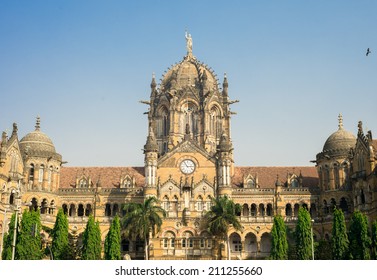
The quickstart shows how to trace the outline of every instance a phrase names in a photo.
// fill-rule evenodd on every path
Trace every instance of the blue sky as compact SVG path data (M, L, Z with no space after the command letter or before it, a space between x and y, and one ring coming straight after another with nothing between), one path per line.
M376 109L377 101L377 1L127 1L2 1L0 3L0 130L11 130L13 121L18 123L20 138L34 129L36 115L41 116L41 130L50 136L59 152L70 166L143 166L142 150L147 134L146 106L137 102L149 98L151 76L154 71L158 80L169 66L181 60L186 53L184 33L186 28L193 36L193 54L201 61L212 67L222 83L224 71L228 75L230 99L239 99L240 103L232 105L232 110L239 113L232 118L232 134L236 166L306 166L320 152L327 137L337 129L339 112L343 114L344 128L356 134L358 121L362 120L365 128L377 135ZM367 58L365 52L368 47L373 51Z

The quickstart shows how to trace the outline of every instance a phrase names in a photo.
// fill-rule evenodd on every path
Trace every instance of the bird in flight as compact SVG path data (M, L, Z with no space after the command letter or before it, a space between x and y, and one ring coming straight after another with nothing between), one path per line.
M367 47L366 56L368 56L371 52L369 48L368 49Z

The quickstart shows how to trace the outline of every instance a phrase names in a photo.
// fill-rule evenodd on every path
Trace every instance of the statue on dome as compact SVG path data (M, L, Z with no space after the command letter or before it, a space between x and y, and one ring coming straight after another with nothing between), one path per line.
M185 35L186 41L187 55L190 56L192 55L192 46L193 46L191 34L189 34L186 30Z

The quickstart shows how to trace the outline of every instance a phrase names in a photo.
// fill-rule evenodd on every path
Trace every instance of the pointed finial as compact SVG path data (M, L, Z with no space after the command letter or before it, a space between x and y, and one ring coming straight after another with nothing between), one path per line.
M339 125L338 123L339 130L342 129L343 129L343 120L341 112L338 116Z
M13 123L13 127L12 136L17 135L18 129L17 124L15 123Z
M37 116L36 121L35 130L38 131L40 130L40 118L41 117Z
M150 85L152 89L155 89L156 87L155 74L153 71L152 76L152 78L151 85Z

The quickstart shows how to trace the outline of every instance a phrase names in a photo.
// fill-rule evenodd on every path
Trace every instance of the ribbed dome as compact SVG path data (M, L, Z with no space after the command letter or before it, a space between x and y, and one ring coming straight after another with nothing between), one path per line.
M38 117L35 128L35 131L29 133L20 140L20 148L23 154L33 155L40 156L50 156L57 154L53 143L49 137L44 133L40 131L40 120Z
M323 147L323 151L317 155L317 160L323 158L323 157L327 158L332 157L347 157L349 152L351 148L355 146L356 142L356 138L351 132L347 131L343 128L343 119L340 113L338 117L339 122L338 126L338 130L330 135L326 141Z
M342 128L338 128L340 129L338 130L329 136L324 145L323 150L324 152L327 151L335 150L340 149L348 149L348 150L354 146L356 142L356 138L351 132L347 131Z
M199 84L205 82L209 89L218 89L218 82L215 73L206 65L202 63L192 56L186 56L182 61L172 66L168 70L164 76L163 76L161 85L164 90L174 89L178 89L183 88L189 86L199 86Z

